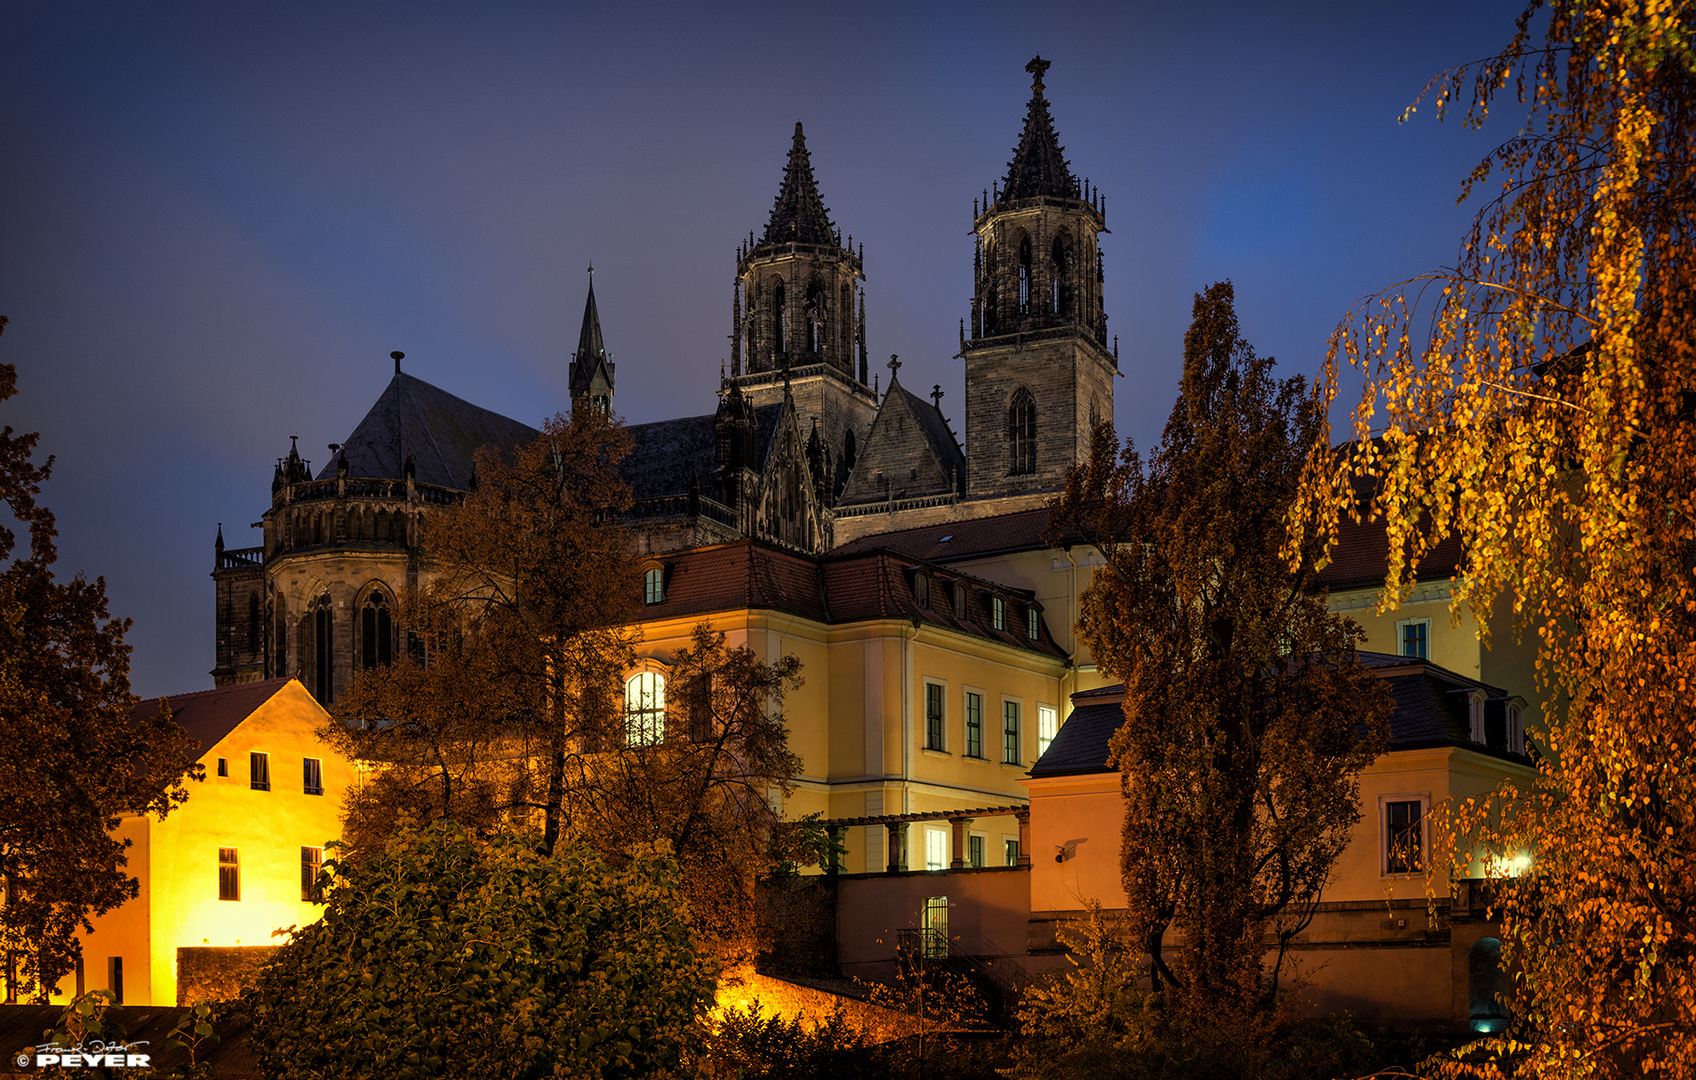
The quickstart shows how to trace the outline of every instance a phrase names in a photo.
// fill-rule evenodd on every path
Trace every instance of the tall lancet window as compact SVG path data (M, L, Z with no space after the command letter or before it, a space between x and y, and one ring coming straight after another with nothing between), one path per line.
M815 354L822 350L824 337L823 318L823 288L816 279L808 285L805 307L806 331L806 348L808 353Z
M1036 405L1033 394L1027 388L1021 387L1012 397L1008 415L1009 469L1010 474L1029 474L1036 472Z
M1029 315L1031 310L1032 264L1032 252L1028 236L1020 240L1017 273L1018 311L1021 316Z
M328 595L324 595L314 604L310 615L313 631L313 670L312 690L319 703L325 706L332 704L334 680L333 675L334 633L332 604Z
M1070 305L1068 272L1070 267L1064 237L1056 237L1053 243L1051 257L1050 313L1058 315L1069 314Z
M786 340L785 288L780 280L773 288L774 348L776 354L781 355L787 351Z
M366 599L361 611L361 653L362 667L367 670L391 664L393 659L393 625L391 609L386 594L379 590L373 590Z

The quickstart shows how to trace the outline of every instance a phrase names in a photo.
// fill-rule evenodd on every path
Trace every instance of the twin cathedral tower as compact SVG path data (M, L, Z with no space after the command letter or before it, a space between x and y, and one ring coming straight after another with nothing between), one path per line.
M940 397L908 393L892 358L886 388L868 358L863 256L830 220L797 122L778 198L762 233L739 244L731 316L731 356L715 413L630 426L634 448L623 469L635 501L628 519L639 547L650 555L751 538L813 555L873 534L1038 508L1063 487L1065 469L1087 455L1093 424L1112 417L1117 357L1106 333L1099 234L1106 231L1103 199L1070 172L1044 97L1045 60L1029 63L1033 91L1007 177L973 201L973 295L959 338L966 390L963 448L940 408ZM394 651L394 596L430 572L418 549L419 519L474 487L472 456L481 445L512 446L538 434L527 424L490 412L401 371L398 353L394 377L365 418L315 477L294 447L277 465L261 548L216 550L218 685L296 674L327 704L359 668L387 661ZM605 346L591 284L568 378L574 408L615 409L615 367Z

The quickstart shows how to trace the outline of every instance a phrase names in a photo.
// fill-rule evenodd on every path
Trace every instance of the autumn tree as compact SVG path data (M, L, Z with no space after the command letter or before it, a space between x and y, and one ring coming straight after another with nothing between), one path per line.
M732 953L758 946L754 883L799 849L807 834L779 817L772 801L788 791L802 763L788 748L782 699L801 679L793 656L769 664L703 625L660 673L641 677L627 702L626 675L635 667L641 582L632 536L620 522L630 494L617 469L630 441L620 426L598 410L581 409L546 425L541 439L505 458L488 451L477 458L478 487L459 506L440 510L424 529L431 582L401 599L402 622L415 646L392 666L361 673L339 703L325 736L356 758L383 763L369 784L349 802L346 824L354 860L379 850L402 815L423 823L447 818L479 830L539 827L539 847L546 854L561 844L588 845L616 866L629 846L665 842L674 854L702 935Z
M56 580L55 515L37 500L53 462L33 463L37 434L16 434L8 424L0 434L0 737L0 948L7 998L46 994L75 968L81 949L76 934L92 930L90 920L137 896L139 883L125 872L127 842L112 836L122 816L149 813L162 816L187 797L183 777L196 773L194 744L163 707L150 720L131 722L136 700L129 688L129 646L123 641L130 620L109 617L103 579ZM0 402L16 393L16 366L0 363ZM17 555L15 525L29 532L27 553Z
M1503 54L1438 76L1419 99L1476 127L1507 103L1519 132L1480 164L1461 189L1484 198L1456 263L1361 301L1334 334L1319 399L1333 400L1345 361L1367 375L1348 455L1314 454L1303 509L1383 520L1392 553L1382 604L1393 607L1412 587L1419 562L1445 537L1459 537L1465 552L1451 594L1454 613L1469 605L1485 638L1506 629L1536 635L1543 702L1536 784L1457 808L1456 859L1496 878L1505 962L1514 970L1513 1025L1485 1059L1448 1067L1478 1075L1598 1076L1689 1075L1696 1071L1696 682L1696 306L1696 68L1689 3L1532 1ZM1506 877L1519 855L1530 856L1528 873ZM1363 485L1376 493L1363 509L1353 494Z
M1324 435L1323 416L1300 377L1277 381L1272 359L1259 357L1239 333L1230 283L1218 283L1197 297L1185 344L1181 391L1159 443L1145 461L1129 440L1120 451L1109 424L1095 429L1089 462L1074 468L1052 514L1056 529L1072 528L1101 552L1105 564L1083 595L1079 632L1102 670L1125 684L1124 723L1111 740L1112 759L1125 776L1123 870L1132 933L1147 953L1154 987L1174 1000L1175 1012L1256 1011L1273 1002L1288 942L1310 922L1328 873L1357 820L1358 773L1382 749L1388 694L1354 656L1363 631L1329 609L1314 574L1322 545L1309 543L1295 569L1280 555L1307 448ZM1179 930L1181 946L1174 966L1163 960L1161 941L1168 928ZM1277 943L1269 970L1262 966L1268 932Z

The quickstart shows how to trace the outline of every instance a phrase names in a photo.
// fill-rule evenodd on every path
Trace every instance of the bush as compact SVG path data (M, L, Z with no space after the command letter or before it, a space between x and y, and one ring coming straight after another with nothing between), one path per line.
M811 1027L801 1018L790 1020L779 1014L764 1015L757 998L744 1010L728 1009L711 1035L699 1072L703 1078L749 1080L765 1077L783 1077L787 1080L846 1080L869 1075L862 1051L865 1046L865 1034L847 1020L840 1006Z
M644 1076L673 1067L702 1035L699 1019L712 1002L716 978L711 961L697 949L669 856L652 850L634 850L628 864L610 869L594 852L563 846L547 857L520 836L472 837L449 821L421 831L403 830L388 841L381 854L353 867L330 864L336 876L323 920L302 930L268 962L248 1000L253 1016L255 1050L265 1076L322 1080L375 1076L398 1079L431 1077Z

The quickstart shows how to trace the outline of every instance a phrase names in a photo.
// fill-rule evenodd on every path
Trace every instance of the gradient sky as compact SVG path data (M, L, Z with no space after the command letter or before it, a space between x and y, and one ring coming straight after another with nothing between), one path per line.
M607 346L619 362L615 409L633 423L711 411L730 324L735 245L770 214L795 120L804 121L819 186L836 224L864 247L872 363L899 352L904 383L919 393L940 382L944 410L962 431L958 327L970 300L972 199L1004 174L1022 123L1033 53L1051 60L1046 95L1070 163L1107 196L1106 311L1120 343L1119 430L1149 444L1173 403L1193 293L1230 277L1244 334L1286 372L1316 372L1329 331L1356 298L1453 260L1472 209L1454 204L1462 177L1514 128L1506 118L1478 133L1428 115L1396 121L1432 73L1495 53L1510 37L1518 0L1277 4L638 4L0 0L0 313L11 316L0 359L18 365L20 394L0 408L0 423L39 432L56 465L45 495L62 528L60 572L105 576L113 614L133 618L133 688L144 697L209 688L213 653L212 541L220 521L230 547L257 545L274 462L295 434L315 468L352 429L390 378L394 348L415 376L532 425L563 408L591 260Z

